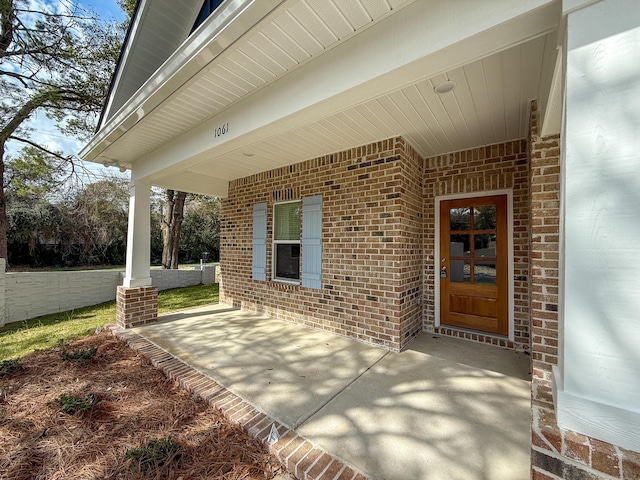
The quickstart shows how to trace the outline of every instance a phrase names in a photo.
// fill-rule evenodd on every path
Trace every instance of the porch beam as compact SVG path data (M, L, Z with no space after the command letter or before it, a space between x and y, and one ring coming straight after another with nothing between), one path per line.
M180 175L169 176L154 180L153 184L159 187L192 193L206 195L215 196L225 198L228 193L228 181L226 180L205 175L188 172L181 172Z

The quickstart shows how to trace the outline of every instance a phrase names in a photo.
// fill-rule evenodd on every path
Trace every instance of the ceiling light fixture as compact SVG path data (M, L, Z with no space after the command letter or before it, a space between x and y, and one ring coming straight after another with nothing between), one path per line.
M435 85L433 89L435 93L439 94L443 94L447 93L451 91L456 87L457 83L455 81L447 79L447 80L436 85Z

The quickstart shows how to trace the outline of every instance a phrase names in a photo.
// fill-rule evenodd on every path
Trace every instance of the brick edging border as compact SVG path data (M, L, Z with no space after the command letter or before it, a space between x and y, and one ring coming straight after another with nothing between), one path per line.
M200 396L210 405L217 409L229 420L239 425L250 435L268 447L269 452L277 458L290 474L299 480L369 480L366 476L356 471L286 426L268 416L240 397L231 392L209 377L199 372L173 355L142 336L130 330L124 330L115 325L109 325L105 327L116 337L125 342L128 346L148 359L154 367L160 369L167 377L176 381L182 389ZM273 424L281 437L274 445L267 445L267 440Z

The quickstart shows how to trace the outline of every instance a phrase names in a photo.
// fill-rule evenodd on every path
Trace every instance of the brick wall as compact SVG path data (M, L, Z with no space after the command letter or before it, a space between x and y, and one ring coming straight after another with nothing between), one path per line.
M136 287L130 287L118 286L116 300L116 322L120 328L130 328L146 324L157 321L158 299L158 288L154 286Z
M560 197L560 159L559 136L541 138L538 134L538 118L537 103L533 102L530 122L531 134L530 146L531 152L531 168L530 172L531 190L531 221L531 312L532 322L533 366L534 370L550 371L552 366L557 364L558 354L558 300Z
M421 160L401 138L394 138L229 182L229 196L222 204L221 247L221 302L361 340L397 351L420 329L420 309L418 305L421 282L421 247L419 238L422 230L420 218ZM323 195L323 231L322 289L312 289L271 281L273 203L302 197ZM253 204L268 202L267 281L251 280Z
M527 141L523 139L434 157L425 160L424 187L424 284L423 292L424 318L424 329L439 333L526 351L530 349L529 316L529 167ZM513 193L514 325L514 343L504 338L444 327L435 327L435 304L437 300L434 296L435 274L434 259L435 249L435 224L436 220L435 199L439 196L477 192L486 192L501 189L512 189Z
M422 159L407 144L406 149L406 161L401 164L401 181L404 188L400 214L402 219L401 231L399 236L400 248L399 266L402 280L400 299L401 319L401 339L403 348L422 328L422 290L423 250L422 246L424 230L422 189L424 163Z
M159 291L175 288L180 288L203 283L203 269L202 271L199 265L190 270L184 269L180 270L166 269L155 269L150 271L150 275L152 280L152 285L158 287Z
M61 312L114 300L116 296L116 287L122 284L123 271L114 270L77 271L61 272L14 272L5 274L4 269L0 265L0 327L5 323L16 322L48 314ZM151 270L152 284L162 290L216 282L218 265L204 265L201 271L200 265L191 270Z
M115 298L117 285L121 284L122 273L118 270L104 271L43 272L17 272L4 275L6 283L6 323L25 320L47 314L61 312L109 301Z

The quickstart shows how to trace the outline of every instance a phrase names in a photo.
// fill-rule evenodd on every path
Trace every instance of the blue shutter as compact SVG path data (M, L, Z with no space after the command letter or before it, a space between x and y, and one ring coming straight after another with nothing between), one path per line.
M302 223L303 223L302 232L302 287L322 289L322 195L303 198Z
M253 230L252 253L252 279L257 280L266 281L266 263L267 259L266 250L267 224L267 203L254 204L253 213Z

